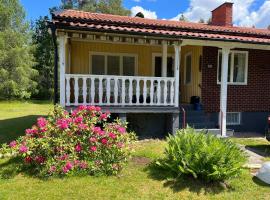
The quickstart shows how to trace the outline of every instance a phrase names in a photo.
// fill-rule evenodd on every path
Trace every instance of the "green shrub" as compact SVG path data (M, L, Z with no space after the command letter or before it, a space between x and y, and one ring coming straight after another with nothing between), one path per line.
M20 137L16 140L9 143L9 145L4 144L0 150L0 155L16 157L21 160L21 164L25 167L29 167L29 170L34 171L40 176L69 175L81 173L94 175L101 174L111 175L116 174L121 170L131 153L130 145L135 139L134 134L126 132L126 124L118 120L111 122L107 122L110 116L109 113L102 113L100 107L88 106L80 106L70 114L61 107L56 107L53 113L50 114L47 119L41 117L37 119L37 124L25 131L25 136Z
M188 127L187 129L178 130L175 136L170 135L167 139L167 145L165 152L165 158L160 160L155 163L162 168L169 171L176 178L182 175L191 175L195 178L201 179L208 182L213 181L222 181L228 179L232 177L236 177L241 171L242 165L246 162L246 157L244 153L240 150L238 146L227 139L222 138L218 138L214 135L206 134L202 132L198 133L193 129Z

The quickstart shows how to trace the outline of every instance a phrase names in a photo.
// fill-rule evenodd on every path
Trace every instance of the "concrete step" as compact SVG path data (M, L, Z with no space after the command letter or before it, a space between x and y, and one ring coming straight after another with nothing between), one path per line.
M217 128L214 126L216 126L214 122L205 122L201 123L186 123L191 127L192 127L196 129L212 129Z

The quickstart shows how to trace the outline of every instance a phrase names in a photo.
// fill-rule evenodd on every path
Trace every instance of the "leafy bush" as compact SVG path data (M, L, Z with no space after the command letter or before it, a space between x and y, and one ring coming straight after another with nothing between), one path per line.
M187 129L178 130L175 136L170 135L167 139L167 145L165 152L165 158L157 161L157 165L164 169L168 170L174 177L178 177L182 175L191 175L195 178L198 178L208 182L213 181L222 181L230 178L239 175L242 166L246 160L245 154L241 151L237 145L226 139L218 138L214 135L206 134L202 132L198 133L192 128L188 127Z
M118 120L111 123L107 121L109 117L109 113L102 113L100 107L88 106L81 106L70 114L60 107L56 107L47 119L41 117L37 119L37 124L25 131L25 135L10 143L9 145L4 144L0 152L5 155L11 155L15 157L21 158L23 162L23 166L27 166L41 176L60 175L64 175L78 173L85 173L93 175L102 174L110 175L115 174L121 170L131 151L129 144L135 139L134 134L128 134L126 130L126 125Z

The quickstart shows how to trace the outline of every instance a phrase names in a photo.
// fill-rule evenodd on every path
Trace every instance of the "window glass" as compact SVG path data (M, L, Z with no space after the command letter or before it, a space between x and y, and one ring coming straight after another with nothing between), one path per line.
M186 57L185 66L186 67L185 74L185 84L187 84L191 83L192 66L192 59L191 55L187 55Z
M105 56L101 55L92 55L92 74L98 75L102 75L105 74Z
M234 69L233 78L233 82L245 82L245 75L246 59L246 54L242 53L235 53L234 56Z
M174 77L174 71L173 58L172 57L168 57L167 62L167 77Z
M243 52L234 52L229 54L229 58L228 75L228 83L245 83L246 79L246 66L247 68L246 58L247 54ZM221 82L221 78L222 60L222 54L223 53L219 52L218 75L218 81Z
M110 75L120 75L120 57L118 56L108 56L107 59L107 74Z
M127 56L123 56L123 75L126 76L134 76L135 74L135 57Z

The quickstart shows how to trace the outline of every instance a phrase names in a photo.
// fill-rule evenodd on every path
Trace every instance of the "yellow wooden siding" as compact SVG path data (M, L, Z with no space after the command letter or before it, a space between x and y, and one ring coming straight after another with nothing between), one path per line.
M196 46L184 46L183 48L182 46L181 61L181 68L180 75L181 73L180 80L180 88L181 102L185 103L189 103L190 101L190 97L193 96L200 96L201 98L201 90L199 85L201 84L201 73L199 69L200 61L200 57L202 54L202 47ZM192 68L191 83L187 85L186 86L184 82L185 78L185 55L189 53L193 54L192 55Z
M72 41L71 44L71 73L84 74L90 74L90 55L89 57L90 52L98 52L117 53L136 54L138 59L138 76L152 76L152 53L162 53L162 47L154 46L132 45L121 44L99 43L90 42ZM174 53L173 48L168 48L168 53Z

